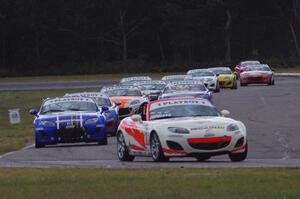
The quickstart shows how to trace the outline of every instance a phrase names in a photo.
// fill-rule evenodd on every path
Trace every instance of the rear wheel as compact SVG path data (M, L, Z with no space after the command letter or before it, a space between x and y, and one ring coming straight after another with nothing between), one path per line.
M118 157L120 161L133 161L135 157L129 154L128 148L127 148L125 140L123 133L121 133L121 132L117 134L117 151Z
M217 93L218 92L220 92L220 87L219 82L217 82L216 87L217 88L213 91Z
M163 152L159 138L157 134L155 133L153 133L150 140L150 144L152 157L155 162L162 162L167 161L170 159L167 157L165 157Z
M244 152L240 153L230 153L229 155L229 159L230 157L231 161L236 162L244 161L247 157L248 146L246 143L246 147Z

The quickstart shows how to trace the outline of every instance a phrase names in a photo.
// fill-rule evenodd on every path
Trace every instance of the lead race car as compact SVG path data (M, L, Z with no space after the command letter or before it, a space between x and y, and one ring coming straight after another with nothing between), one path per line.
M248 149L247 145L246 128L242 122L225 117L229 112L225 110L218 112L214 106L208 101L204 99L194 98L176 98L153 101L147 105L145 115L135 115L126 118L120 123L117 135L117 154L120 161L132 161L135 156L151 156L155 162L166 161L171 157L195 157L199 161L207 160L212 156L224 154L228 154L231 161L242 161L246 159Z
M97 92L83 92L81 93L68 93L64 95L66 96L79 97L89 97L94 99L98 106L102 109L104 108L106 110L104 113L105 118L106 122L106 132L111 135L115 135L119 124L119 107L120 103L119 102L115 102L113 103L109 98L109 96L103 93Z
M104 109L101 111L93 99L85 97L59 97L55 98L44 100L40 109L39 112L34 109L30 109L30 114L35 116L34 122L35 134L35 147L40 148L46 145L51 145L61 143L86 142L98 142L98 144L105 145L107 144L107 138L105 128L105 118L103 114L106 110Z
M242 86L246 86L249 84L264 84L273 85L275 84L274 75L273 71L272 71L268 65L264 64L259 64L261 65L254 65L250 67L248 67L243 71L241 72L240 77L240 85Z

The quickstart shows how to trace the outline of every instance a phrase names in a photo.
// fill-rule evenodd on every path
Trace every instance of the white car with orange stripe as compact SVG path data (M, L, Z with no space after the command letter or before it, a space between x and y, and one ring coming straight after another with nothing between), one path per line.
M117 135L117 152L118 156L121 161L132 161L135 156L151 156L154 161L166 161L171 157L194 157L199 161L208 160L211 156L227 154L232 161L242 161L246 159L247 155L247 141L245 125L239 121L225 117L229 112L225 110L218 112L216 108L207 100L199 98L173 98L154 101L146 105L146 110L143 115L135 115L126 118L120 123Z
M104 93L109 96L110 100L114 103L118 103L119 105L119 115L120 119L124 118L125 117L133 115L134 114L141 113L143 104L147 103L148 99L144 96L139 88L131 86L114 86L110 87L105 87L101 89L101 93Z

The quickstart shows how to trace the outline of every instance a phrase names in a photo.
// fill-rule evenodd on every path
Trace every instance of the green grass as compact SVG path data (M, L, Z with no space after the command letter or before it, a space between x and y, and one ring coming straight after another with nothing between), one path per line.
M40 107L42 100L48 97L59 96L63 95L67 92L75 92L83 90L68 90L34 91L16 91L0 92L0 150L0 154L2 153L11 151L19 149L23 147L28 143L33 140L34 136L33 129L33 116L29 115L29 110L33 107L37 109ZM11 125L9 122L8 109L12 109L14 108L19 108L21 116L21 124Z
M123 199L148 198L162 199L193 198L201 198L210 199L214 198L231 199L237 199L241 198L246 199L287 199L298 199L300 195L300 169L274 169L270 168L266 169L26 169L22 168L20 169L0 169L0 188L1 198L28 198L32 199L37 198L70 198L74 199L79 198Z

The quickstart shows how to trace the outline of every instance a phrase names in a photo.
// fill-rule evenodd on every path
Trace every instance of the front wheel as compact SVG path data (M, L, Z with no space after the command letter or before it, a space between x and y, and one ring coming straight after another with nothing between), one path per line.
M105 138L97 143L100 145L107 145L108 144L107 137L106 136Z
M237 162L243 161L247 158L248 146L246 143L245 151L241 153L231 153L229 154L229 158L232 160L230 161Z
M35 139L35 148L41 148L45 147L45 145L40 143L40 142L37 141L37 139Z
M129 154L128 148L127 148L125 140L123 133L118 133L117 136L117 154L120 161L133 161L135 157Z
M154 134L152 135L150 141L150 145L152 157L155 162L161 162L168 161L169 158L164 156L164 155L159 138L157 134L156 133L152 133Z
M237 82L235 81L234 80L233 85L231 89L237 89Z
M217 82L216 87L217 88L213 91L216 93L220 92L220 87L219 82Z

